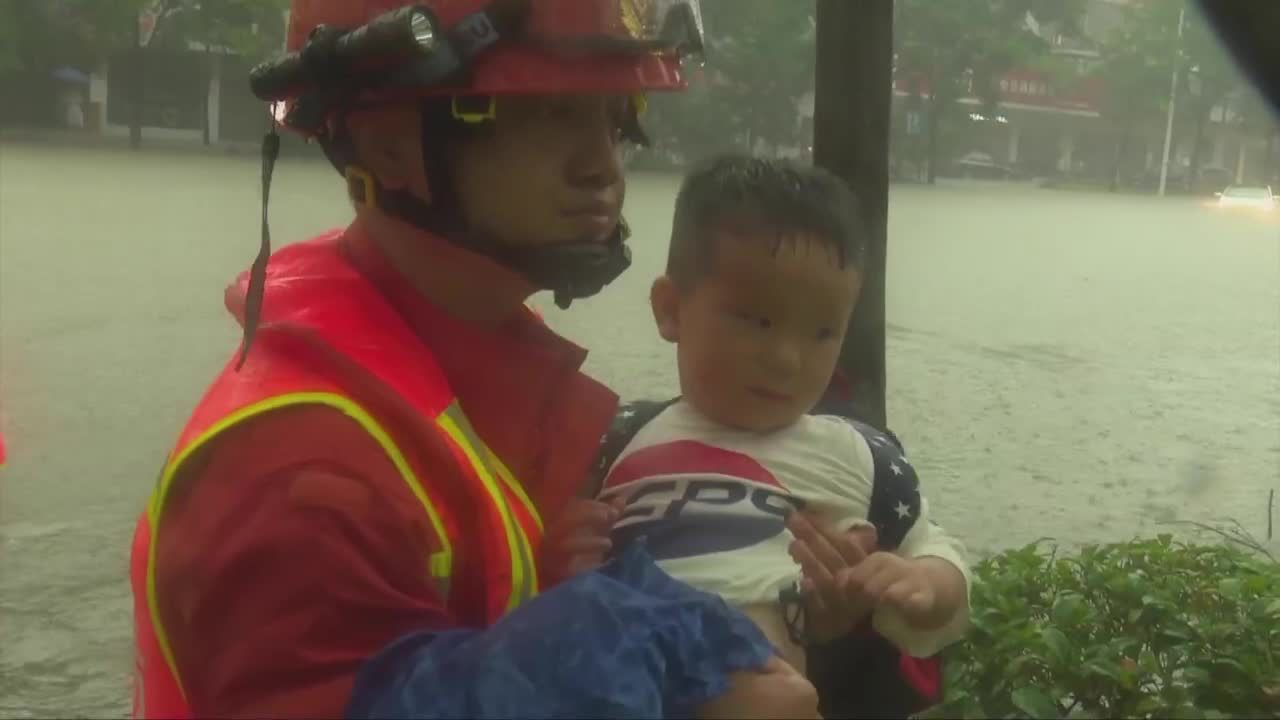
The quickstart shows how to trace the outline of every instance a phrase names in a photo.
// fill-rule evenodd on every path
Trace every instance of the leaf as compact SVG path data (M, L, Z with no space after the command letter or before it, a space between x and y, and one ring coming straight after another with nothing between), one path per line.
M1158 672L1159 666L1157 659L1155 655L1150 648L1144 647L1139 654L1138 663L1140 669L1145 672L1150 673Z
M986 620L986 630L976 630L948 655L948 687L968 693L962 704L989 711L990 716L1057 716L1068 703L1064 698L1099 697L1101 705L1087 704L1101 716L1162 717L1215 708L1234 716L1256 714L1264 701L1260 688L1279 693L1274 661L1270 656L1280 639L1280 571L1233 547L1140 540L1090 547L1046 562L1033 561L1024 550L993 556L979 565L980 590L973 594L973 614ZM1163 687L1164 675L1171 674L1173 686Z
M1209 685L1211 682L1211 676L1210 671L1204 668L1196 666L1182 668L1183 678L1190 684L1202 684Z
M1032 718L1061 718L1061 710L1057 703L1047 694L1038 688L1025 687L1015 690L1012 694L1011 699L1014 705Z
M1123 683L1125 679L1123 667L1119 663L1114 664L1098 660L1093 660L1086 663L1084 667L1098 675Z
M1138 701L1135 707L1135 713L1141 716L1153 716L1158 717L1163 714L1161 711L1163 704L1159 698L1147 696Z
M1045 643L1056 662L1061 663L1066 662L1070 657L1072 648L1070 642L1064 633L1056 628L1050 627L1042 630L1041 635L1042 639Z
M1070 626L1076 624L1083 613L1083 599L1076 593L1064 593L1055 601L1051 612L1054 623L1060 626Z
M1231 599L1237 599L1241 596L1243 588L1243 583L1240 579L1234 578L1228 578L1221 581L1218 585L1219 592L1225 597Z

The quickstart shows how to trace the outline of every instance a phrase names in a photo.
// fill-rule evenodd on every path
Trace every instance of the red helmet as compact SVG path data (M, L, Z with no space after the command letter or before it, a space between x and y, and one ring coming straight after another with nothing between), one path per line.
M282 125L321 141L322 148L365 203L379 196L384 210L424 229L433 210L411 195L389 191L377 188L376 179L348 161L349 143L330 135L332 115L348 108L397 98L452 95L454 116L465 123L493 117L495 95L595 93L638 95L646 91L684 89L680 57L703 50L700 0L334 0L293 0L288 33L288 54L253 68L249 85L258 98L273 103L272 113ZM627 228L620 223L609 243L575 243L539 250L536 257L502 261L555 293L557 303L566 307L570 299L594 294L631 264L624 243ZM261 250L251 273L245 323L247 353L257 321L270 242L264 220ZM264 208L279 141L274 124L263 145ZM463 95L488 99L487 110L473 113L463 108Z
M607 42L588 47L584 42L613 40L634 45L657 40L672 10L686 5L701 37L701 18L698 0L528 0L527 15L519 42L503 45L476 57L465 86L421 88L421 94L546 94L603 92L620 93L684 89L686 82L680 70L679 53L673 48L656 48L648 52L609 52ZM352 30L397 9L416 5L430 10L445 32L494 3L486 0L293 0L288 35L288 49L293 52L302 50L315 27L322 26ZM573 49L577 41L578 52L559 52Z

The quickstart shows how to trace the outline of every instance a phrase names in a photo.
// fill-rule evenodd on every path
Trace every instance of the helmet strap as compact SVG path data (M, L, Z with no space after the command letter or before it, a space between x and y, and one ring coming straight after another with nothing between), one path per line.
M236 368L237 372L243 367L257 331L264 299L266 272L271 252L271 244L268 212L269 208L270 189L275 165L279 155L280 141L274 117L267 133L264 137L261 152L261 184L262 192L260 238L259 251L251 267L244 311L242 349Z
M350 198L359 206L374 208L411 226L439 236L460 247L482 255L522 275L537 287L551 291L558 306L566 309L573 300L593 296L630 266L630 253L625 243L630 231L622 220L609 239L603 243L586 241L534 248L508 246L468 227L458 211L459 204L452 181L448 154L428 149L445 147L453 140L452 129L443 128L438 117L422 112L423 165L433 202L428 203L407 190L386 188L361 165L345 123L336 121L321 142L327 157L345 178ZM474 128L479 124L456 117L459 103L450 101L448 121ZM623 131L632 141L644 142L633 112L633 126ZM487 96L481 105L492 107Z

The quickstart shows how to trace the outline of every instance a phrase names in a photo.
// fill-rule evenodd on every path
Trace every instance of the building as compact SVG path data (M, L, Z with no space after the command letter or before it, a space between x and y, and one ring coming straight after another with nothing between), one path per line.
M1033 68L1016 68L999 79L999 101L993 110L972 93L957 102L968 110L966 123L954 123L943 143L939 174L968 174L980 172L1006 177L1058 178L1107 184L1114 178L1128 187L1155 188L1163 159L1165 122L1160 118L1122 133L1103 113L1105 79L1094 72L1101 61L1100 39L1119 29L1125 21L1125 8L1135 0L1091 0L1082 23L1082 36L1070 36L1051 27L1036 26L1033 30L1049 41L1059 66L1069 72L1053 78ZM1201 190L1234 182L1274 183L1280 164L1280 139L1276 123L1252 122L1239 110L1252 100L1244 89L1233 93L1212 109L1202 133L1199 181L1195 183ZM923 173L927 103L922 100L931 92L918 78L895 77L894 165L900 178L916 178ZM1169 173L1175 187L1188 187L1195 146L1195 122L1180 112L1174 130ZM1196 88L1194 74L1189 83L1192 93Z

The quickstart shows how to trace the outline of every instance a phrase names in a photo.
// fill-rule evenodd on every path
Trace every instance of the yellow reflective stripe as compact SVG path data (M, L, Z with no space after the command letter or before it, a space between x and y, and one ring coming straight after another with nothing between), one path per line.
M446 578L451 575L453 554L451 541L439 514L403 454L386 431L369 413L349 398L339 394L322 392L301 392L275 396L243 408L224 417L171 457L148 504L147 511L151 534L148 551L146 590L148 606L155 635L167 665L185 699L185 691L167 635L160 620L155 578L159 523L165 500L178 470L190 456L218 435L234 425L261 414L286 407L309 404L327 406L338 410L354 420L379 443L424 508L443 548L429 558L429 570L433 576Z
M493 471L524 505L540 534L543 529L542 521L538 512L519 482L500 459L483 441L476 438L484 451ZM533 544L522 522L513 518L513 523L520 537L527 561L528 583L528 599L537 594L539 582L537 564L533 551Z
M505 610L509 611L533 596L536 585L533 576L535 571L531 547L523 529L513 516L504 494L495 481L480 453L482 447L487 455L488 450L476 434L465 415L455 401L436 419L441 427L463 451L474 471L481 481L501 519L511 562L512 584Z
M467 418L455 401L435 420L463 451L472 467L484 486L501 518L511 559L512 585L506 607L507 612L533 596L536 583L533 576L536 571L529 542L522 528L513 516L504 494L494 479L476 446L484 446L476 435Z
M526 511L533 520L540 536L544 529L543 522L535 505L528 496L521 483L497 455L486 445L481 441L482 446L490 463L498 476L523 505ZM536 559L532 559L532 550L533 544L521 523L516 523L524 542L530 549L532 585L532 593L536 594L539 583Z
M535 505L529 497L521 484L501 459L492 450L485 446L487 457L498 475L512 492L518 498L534 521L540 532L544 530L543 522Z

